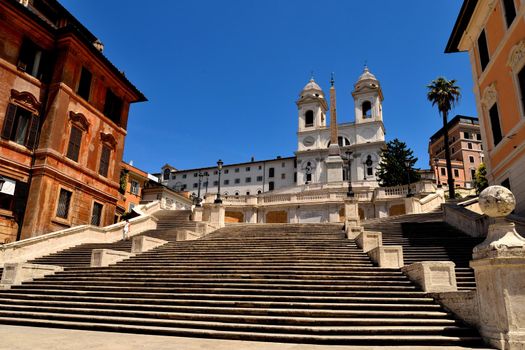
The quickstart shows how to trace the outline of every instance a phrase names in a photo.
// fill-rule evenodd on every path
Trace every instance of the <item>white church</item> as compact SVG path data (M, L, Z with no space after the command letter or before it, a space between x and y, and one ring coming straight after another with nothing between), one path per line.
M329 95L330 105L325 93L313 78L302 89L296 102L298 111L297 148L293 157L278 157L274 159L251 161L243 163L222 165L220 177L220 192L222 197L265 195L269 193L297 193L307 189L330 187L345 187L349 178L355 191L377 188L376 169L380 160L381 150L385 145L385 133L382 110L383 94L378 80L366 67L355 83L351 94L354 100L354 122L337 123L335 87L332 79ZM176 191L188 191L195 196L200 195L207 198L214 197L219 189L219 172L217 164L202 168L181 170L167 164L162 167L161 183ZM329 116L330 123L326 122Z

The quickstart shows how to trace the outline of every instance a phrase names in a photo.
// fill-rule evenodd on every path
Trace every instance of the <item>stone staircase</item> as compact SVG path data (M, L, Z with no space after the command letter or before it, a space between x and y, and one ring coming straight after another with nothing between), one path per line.
M471 290L476 288L474 273L468 264L472 257L472 249L484 239L478 238L473 238L447 224L443 221L441 212L425 214L416 214L365 221L362 224L366 230L381 231L384 245L402 245L405 265L423 261L453 261L456 265L455 271L457 280L458 290Z
M355 242L346 240L339 224L270 224L229 226L197 241L172 241L158 248L106 268L90 268L83 266L69 266L62 272L0 292L0 324L9 324L124 332L247 340L320 344L483 346L478 333L460 322L414 285L397 269L376 268L366 255L356 247ZM170 229L162 226L162 230L149 233L169 236Z

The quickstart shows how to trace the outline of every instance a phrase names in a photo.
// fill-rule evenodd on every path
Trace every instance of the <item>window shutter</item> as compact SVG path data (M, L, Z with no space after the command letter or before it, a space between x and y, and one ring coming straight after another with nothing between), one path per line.
M39 119L36 115L32 114L31 117L31 122L26 145L29 149L34 149L36 144L38 132L39 123Z
M4 123L1 135L2 139L3 138L9 139L11 136L13 126L16 114L17 107L16 106L12 104L8 104L7 111L6 111Z
M103 146L100 161L99 174L105 177L109 176L108 175L110 152L109 148L107 146Z
M82 135L82 131L76 127L72 125L71 130L70 137L67 154L67 157L75 161L78 161L79 154L81 143Z

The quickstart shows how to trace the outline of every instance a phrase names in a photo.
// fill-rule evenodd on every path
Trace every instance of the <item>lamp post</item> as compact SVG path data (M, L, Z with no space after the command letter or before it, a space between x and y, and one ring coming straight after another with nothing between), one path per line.
M441 188L441 184L440 179L438 166L439 160L439 158L437 157L434 158L434 162L436 173L437 188Z
M221 174L222 170L223 163L221 159L220 158L217 162L218 176L218 189L216 198L214 202L216 204L222 204L222 201L220 195Z
M195 206L200 208L202 199L200 198L201 192L201 186L203 175L203 174L199 169L198 178L198 193L196 198L195 199Z
M205 183L205 196L207 195L208 189L209 177L209 173L206 171L204 175L206 179L204 180L206 180Z
M353 152L349 150L348 150L345 152L348 164L348 177L347 175L348 181L348 186L347 197L353 198L354 196L353 188L352 188L351 169L351 156Z
M409 173L410 167L410 161L406 159L405 164L407 175L408 182L407 187L408 185L407 197L412 197L413 195L411 191L410 180L410 171Z

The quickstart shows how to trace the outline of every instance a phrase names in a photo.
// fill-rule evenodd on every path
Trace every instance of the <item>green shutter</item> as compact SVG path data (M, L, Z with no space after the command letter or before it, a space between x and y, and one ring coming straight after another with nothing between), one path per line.
M29 132L28 134L26 146L30 149L34 149L36 145L38 132L39 124L39 117L33 114L32 113L31 118Z
M17 107L16 106L12 104L8 104L7 110L5 114L4 123L1 135L2 139L3 138L9 139L11 136L14 123L15 120Z

